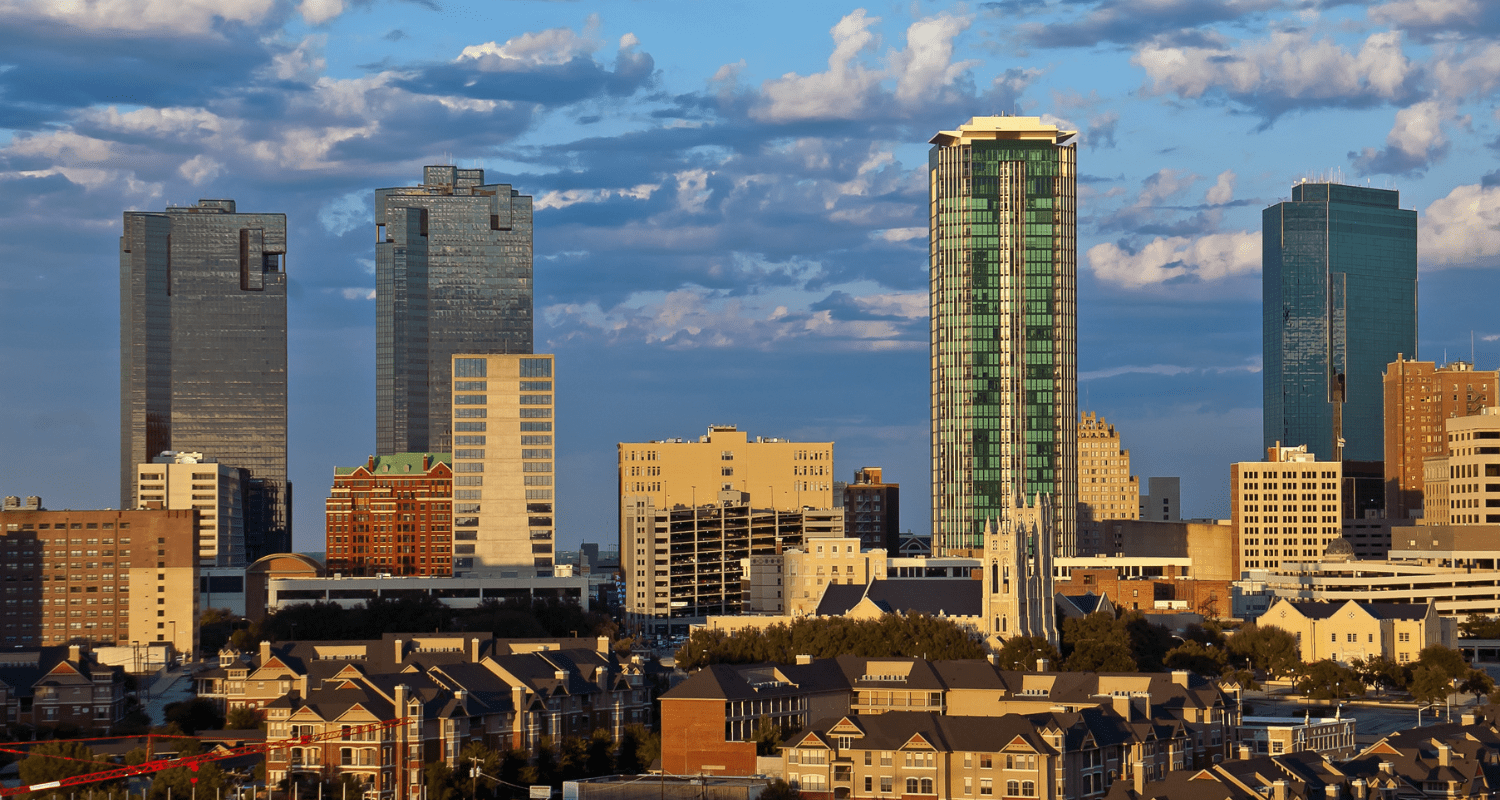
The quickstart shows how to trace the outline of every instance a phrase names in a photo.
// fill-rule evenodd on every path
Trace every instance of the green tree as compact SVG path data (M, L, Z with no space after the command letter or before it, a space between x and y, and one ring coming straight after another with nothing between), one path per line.
M488 798L494 796L494 779L499 777L498 773L502 758L500 754L480 741L470 741L462 748L454 772L452 781L461 798ZM483 775L490 776L490 779L475 776L471 773L476 766Z
M1139 670L1143 672L1161 672L1164 668L1164 657L1177 643L1169 630L1164 626L1152 623L1140 612L1132 611L1123 616L1120 620L1130 644L1131 655Z
M210 762L199 765L194 769L190 767L178 767L157 772L153 777L148 795L148 800L166 800L169 787L174 798L191 798L196 788L196 795L201 798L215 798L229 785L228 777L217 764Z
M1472 614L1464 621L1459 623L1460 634L1465 638L1500 639L1500 619L1494 618L1484 614Z
M219 608L211 608L201 612L199 621L200 641L200 652L210 655L215 654L227 644L238 620L229 609Z
M112 766L105 757L98 756L87 746L71 741L58 741L38 745L29 749L30 754L17 765L22 785L32 785L51 782L99 771ZM48 794L32 793L30 798L66 798L69 792L54 791Z
M1485 671L1476 669L1471 669L1458 686L1460 692L1474 695L1476 703L1495 689L1495 682Z
M763 629L749 628L729 634L719 630L701 629L694 631L676 653L677 666L690 670L716 663L742 664L766 661L792 664L800 654L823 658L846 654L868 657L922 657L935 660L983 658L986 654L982 636L972 628L945 619L919 614L887 614L877 619L855 620L841 617L823 618L800 618L789 624L776 624Z
M1046 659L1053 670L1061 668L1063 660L1061 655L1055 647L1043 637L1016 636L1006 640L996 654L996 662L1000 669L1010 670L1033 671L1037 669L1039 659Z
M1383 656L1376 656L1364 661L1356 660L1352 666L1363 682L1372 686L1380 686L1387 689L1407 689L1411 680L1411 669Z
M552 738L544 736L538 740L536 752L531 764L521 770L522 782L528 785L560 785L558 757L554 751Z
M454 772L445 762L435 761L426 764L423 768L422 778L427 800L458 800L459 796L454 785Z
M1302 665L1299 645L1295 636L1280 628L1249 623L1242 627L1228 638L1227 643L1233 664L1259 670L1272 677L1277 677L1294 674Z
M226 730L253 730L261 727L261 721L258 713L253 709L244 707L229 710L224 722Z
M175 723L184 734L192 735L201 730L221 730L225 723L225 718L219 714L217 707L212 701L200 698L195 699L167 704L164 710L164 717L168 723Z
M1067 654L1064 666L1069 671L1133 672L1138 669L1132 653L1129 636L1123 623L1107 613L1097 612L1081 618L1071 618L1064 620L1062 635L1063 649Z
M616 767L618 774L629 775L641 774L651 761L643 762L639 755L643 740L647 733L642 725L630 725L623 730L619 743L619 751L616 757Z
M1469 668L1461 653L1439 644L1432 644L1421 651L1417 660L1417 665L1431 668L1453 680L1460 680L1468 674Z
M764 788L759 796L759 800L799 800L800 794L798 790L782 779L774 779Z
M1221 647L1207 646L1194 639L1188 639L1181 644L1167 652L1164 660L1164 666L1173 670L1186 670L1208 677L1216 677L1223 673L1227 665L1228 653Z
M1414 699L1421 703L1433 703L1445 700L1452 691L1452 678L1439 669L1431 666L1419 666L1414 668L1410 689Z
M1316 699L1342 699L1350 697L1363 696L1366 690L1356 671L1331 660L1324 659L1306 666L1296 687L1299 694Z
M595 777L613 774L614 766L614 759L613 754L616 744L612 736L603 729L596 729L587 742L584 773L588 777Z
M759 720L752 739L756 743L758 756L770 756L775 755L779 752L778 747L786 733L781 726L776 724L767 716L762 716Z

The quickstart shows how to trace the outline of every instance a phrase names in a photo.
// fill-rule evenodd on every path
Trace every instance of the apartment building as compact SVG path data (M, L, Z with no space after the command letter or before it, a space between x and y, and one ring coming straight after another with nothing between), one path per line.
M21 724L37 729L71 726L84 733L104 734L125 716L126 697L123 667L102 665L86 645L70 645L33 647L0 653L0 731L8 732Z
M913 711L893 711L873 716L851 715L822 721L784 741L781 748L787 781L812 798L881 798L932 796L940 799L1029 798L1048 800L1101 797L1118 776L1141 774L1152 780L1191 765L1192 737L1180 722L1121 716L1108 706L1075 712L1047 712L1025 715L965 716Z
M451 576L454 546L451 455L444 453L403 453L369 457L366 464L356 467L335 467L331 493L325 502L327 571L347 575Z
M881 548L893 552L900 548L899 520L900 484L883 482L882 467L865 467L855 472L853 481L847 484L834 482L834 505L845 509L846 525L849 535L857 538L865 549Z
M1105 541L1107 520L1133 520L1141 518L1141 497L1139 479L1131 473L1129 450L1122 449L1120 433L1101 416L1086 411L1077 426L1078 477L1077 555L1096 555L1109 549Z
M1266 462L1242 462L1231 465L1231 512L1235 538L1233 559L1235 575L1246 569L1273 569L1285 562L1318 560L1332 540L1341 538L1341 497L1342 463L1318 461L1305 445L1286 447L1279 445L1268 449Z
M195 509L199 511L199 557L202 567L242 567L246 565L245 494L250 484L250 471L218 463L201 453L168 451L138 466L137 501L134 507L153 509Z
M505 577L552 576L555 558L555 357L551 355L453 355L453 378L454 572Z
M1431 498L1428 512L1423 519L1423 525L1450 525L1500 524L1500 407L1487 407L1470 416L1448 418L1445 423L1447 455L1424 458L1424 493Z
M1328 659L1346 664L1381 657L1403 664L1415 662L1424 647L1436 644L1451 648L1456 647L1456 626L1453 621L1441 619L1433 603L1401 603L1348 601L1341 603L1282 600L1275 601L1257 623L1264 626L1274 626L1293 634L1299 642L1302 660L1307 663Z
M778 438L750 436L732 425L714 425L694 442L678 438L639 443L618 443L620 499L642 494L657 508L692 507L711 500L724 490L748 494L754 507L790 511L806 508L821 509L833 508L833 442L794 442Z
M1384 398L1384 465L1387 517L1400 520L1415 516L1424 509L1424 459L1448 455L1447 420L1480 414L1483 409L1500 403L1500 372L1474 369L1472 364L1456 360L1438 368L1434 362L1404 359L1404 353L1386 367L1383 378Z
M178 653L191 654L197 651L199 605L198 510L47 511L37 502L34 510L8 509L0 512L0 553L7 612L0 622L0 640L6 646L32 647L86 642L100 646L169 641Z
M663 769L672 774L754 774L756 767L754 733L762 715L790 730L806 730L820 721L837 720L853 714L864 720L895 712L988 718L1108 709L1131 724L1183 726L1191 746L1178 747L1184 764L1200 767L1224 759L1237 719L1237 703L1217 683L1182 672L1166 674L1114 674L1005 671L985 661L932 661L914 658L866 658L846 655L831 659L800 658L794 665L715 665L700 671L661 696ZM800 771L787 765L788 774Z

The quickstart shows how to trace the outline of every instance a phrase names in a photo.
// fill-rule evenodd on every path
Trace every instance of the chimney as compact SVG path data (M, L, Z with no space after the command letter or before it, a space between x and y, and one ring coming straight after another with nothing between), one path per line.
M374 471L375 467L375 456L369 455L367 461L367 469L372 472Z
M422 460L422 469L425 473L431 469L431 454L424 454Z
M554 679L560 682L567 682L568 678L568 672L564 669L556 669L554 672Z
M259 654L261 665L262 667L271 657L271 646L269 641L263 640L259 644Z
M1189 687L1190 672L1186 670L1175 670L1171 672L1171 678L1173 683L1185 688Z
M1461 721L1464 726L1471 726L1479 724L1479 717L1474 711L1468 711L1461 715Z
M1249 760L1253 755L1250 745L1241 742L1238 749L1238 756L1239 760Z
M1131 719L1131 697L1124 695L1112 695L1110 699L1112 708L1116 713L1127 721Z
M1143 719L1151 719L1151 699L1149 693L1141 693L1130 698L1132 703L1140 713Z
M1133 782L1133 787L1136 794L1144 796L1145 792L1145 770L1143 762L1139 761L1132 762Z
M479 638L475 637L470 640L471 651L470 655L471 661L476 663L480 661L481 657L481 643Z
M466 694L464 690L458 689L453 691L455 703L459 706L460 709L464 709L465 698ZM464 713L467 713L466 709Z
M1273 781L1273 787L1272 800L1288 800L1288 782L1284 780Z
M1448 744L1441 742L1437 742L1437 752L1439 765L1445 767L1451 766L1452 758L1452 749Z
M608 636L600 636L596 638L596 650L601 653L608 654L610 651L610 641Z
M69 651L68 661L73 662L81 662L82 658L82 649L80 645L74 644L69 646Z
M1356 778L1351 783L1351 787L1354 800L1367 800L1367 789L1365 780L1361 778Z
M405 652L404 649L405 641L399 637L393 640L394 652L394 659L397 664L401 663L404 659Z
M397 685L394 690L394 702L396 718L401 718L406 715L407 707L407 696L409 689L404 683Z
M1386 775L1394 775L1394 766L1392 762L1386 761L1382 761L1379 765L1379 772Z
M796 656L796 665L809 665L812 663L813 657L809 654L800 654Z
M1048 659L1044 658L1038 658L1036 662L1036 671L1040 673L1048 672L1050 667L1050 663Z

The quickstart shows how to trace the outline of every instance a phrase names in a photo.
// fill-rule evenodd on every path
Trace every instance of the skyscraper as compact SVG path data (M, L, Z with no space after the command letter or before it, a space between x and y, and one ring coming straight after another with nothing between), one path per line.
M377 453L450 451L451 357L457 353L528 354L533 347L532 262L532 199L503 184L485 184L483 170L428 165L420 186L382 189L375 191L377 303Z
M1140 519L1140 486L1138 477L1131 474L1130 451L1121 447L1121 436L1114 426L1093 412L1085 412L1077 426L1079 467L1078 530L1076 539L1077 555L1095 555L1117 549L1120 543L1105 540L1106 520Z
M933 547L937 551L981 548L987 519L1005 521L1018 496L1050 495L1059 555L1073 554L1077 498L1076 329L1076 151L1072 131L1062 131L1034 117L975 117L955 131L938 132L929 155L930 203L931 415Z
M1290 199L1263 210L1263 438L1265 447L1307 445L1320 461L1381 461L1383 457L1383 371L1403 353L1416 353L1417 313L1417 212L1399 208L1397 191L1323 183L1303 183L1293 186Z
M1435 363L1404 359L1398 353L1398 359L1387 366L1384 376L1384 473L1386 518L1405 520L1424 507L1424 459L1445 456L1450 452L1449 438L1445 428L1446 420L1477 414L1496 403L1500 393L1500 372L1493 370L1475 370L1471 364L1458 360L1438 368Z
M285 214L237 214L233 200L200 200L196 206L167 208L164 212L124 212L121 242L121 507L134 506L139 478L136 467L169 450L210 453L221 464L250 471L244 510L246 558L252 559L291 548L291 486L287 478L287 283L282 261L287 251Z

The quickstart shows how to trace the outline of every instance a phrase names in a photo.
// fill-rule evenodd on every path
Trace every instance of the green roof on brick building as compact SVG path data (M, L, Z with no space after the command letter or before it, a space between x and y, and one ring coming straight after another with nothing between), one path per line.
M451 469L452 461L451 453L432 453L408 452L374 457L374 466L371 472L375 475L404 474L424 474L423 459L428 457L432 459L432 464L441 463L447 464ZM349 475L361 467L335 467L335 475Z

